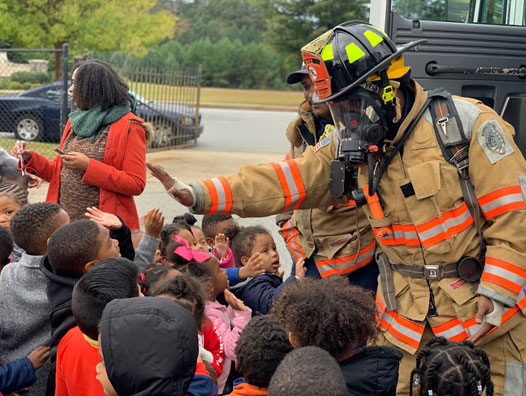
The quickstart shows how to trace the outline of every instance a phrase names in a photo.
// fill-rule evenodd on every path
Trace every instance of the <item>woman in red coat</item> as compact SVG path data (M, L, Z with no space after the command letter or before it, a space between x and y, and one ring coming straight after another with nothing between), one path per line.
M72 221L83 219L87 208L96 207L105 212L119 215L132 230L139 229L139 220L133 197L141 194L144 189L146 180L146 167L145 162L146 142L151 130L135 113L135 100L129 93L129 87L108 64L96 60L89 60L79 64L73 71L69 91L72 96L72 103L77 109L71 113L60 143L60 154L55 157L53 161L28 148L25 142L13 148L12 154L17 155L20 150L24 160L26 171L37 175L50 183L46 200L50 202L58 202L68 214Z

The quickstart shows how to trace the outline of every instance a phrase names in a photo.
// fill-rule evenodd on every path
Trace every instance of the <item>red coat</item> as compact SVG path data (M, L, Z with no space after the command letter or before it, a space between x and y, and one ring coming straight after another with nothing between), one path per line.
M86 183L99 187L100 191L99 210L106 212L119 215L130 229L139 229L139 220L133 196L139 195L143 192L146 182L146 141L144 128L139 124L145 121L130 112L111 125L108 134L104 156L104 162L91 159L82 179ZM46 201L51 202L58 202L60 190L60 176L63 163L57 155L53 161L33 151L32 159L26 164L26 170L37 175L50 183ZM69 119L59 145L62 147L66 138L72 129ZM140 123L130 122L132 120Z

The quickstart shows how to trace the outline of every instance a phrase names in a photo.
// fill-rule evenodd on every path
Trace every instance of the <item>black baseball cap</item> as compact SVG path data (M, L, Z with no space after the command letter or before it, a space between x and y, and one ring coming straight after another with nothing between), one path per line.
M302 81L303 76L308 76L309 74L306 68L304 63L302 63L302 65L300 69L296 71L292 72L287 76L286 81L289 84L295 84Z

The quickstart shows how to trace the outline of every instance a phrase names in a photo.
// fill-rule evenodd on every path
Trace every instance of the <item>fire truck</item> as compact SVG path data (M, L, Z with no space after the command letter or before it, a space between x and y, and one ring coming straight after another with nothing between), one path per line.
M392 38L396 45L402 45L411 41L422 39L428 40L419 46L416 51L410 51L405 54L406 63L412 67L412 76L428 90L441 87L456 95L477 98L492 108L516 129L515 139L523 154L526 155L526 0L371 0L370 22L381 28Z

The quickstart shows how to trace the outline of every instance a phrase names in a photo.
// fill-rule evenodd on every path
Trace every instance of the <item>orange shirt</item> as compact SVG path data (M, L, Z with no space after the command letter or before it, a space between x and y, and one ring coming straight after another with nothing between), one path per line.
M240 384L235 386L234 391L227 396L267 396L268 394L268 388L260 387L246 383L242 383Z
M83 335L78 326L76 326L67 332L58 345L56 367L56 385L55 396L106 396L100 383L96 378L96 366L101 360L98 354L98 350L94 346L90 345Z

